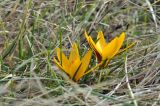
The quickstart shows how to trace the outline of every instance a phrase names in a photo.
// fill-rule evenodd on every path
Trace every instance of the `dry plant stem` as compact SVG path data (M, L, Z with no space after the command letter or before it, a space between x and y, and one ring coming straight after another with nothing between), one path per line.
M85 102L80 98L73 92L73 93L69 90L63 87L61 88L65 91L67 92L62 96L67 97L73 97L79 101L84 105L87 106L89 106L88 103ZM76 88L76 87L75 86L75 88ZM77 89L78 89L78 88L77 87Z
M155 62L159 60L158 59L160 56L160 54L157 55L157 56L152 63L152 64L149 69L149 70L146 74L144 79L140 82L141 83L137 85L139 86L143 86L153 79L153 78L159 74L159 70L157 73L156 70L152 70L152 68L153 68L155 63L157 63Z
M125 68L126 80L127 86L129 90L130 95L133 100L134 105L137 106L138 106L137 102L134 95L132 91L132 89L129 82L128 76L127 63L127 58L126 56L125 63Z
M111 96L118 90L122 83L123 81L124 83L125 77L120 81L122 82L119 82L115 88L116 89L114 89L110 92L106 95L108 96Z
M152 106L157 106L158 102L159 100L160 102L160 92L157 99L158 100L154 102ZM160 86L159 85L159 87L160 87Z
M160 77L160 35L160 17L159 12L160 0L81 0L0 0L0 52L2 56L0 56L0 94L2 95L0 99L0 106L10 105L17 106L58 106L67 105L71 106L76 105L101 106L117 106L130 105L135 106L128 87L127 88L125 69L125 59L127 53L127 67L129 84L136 100L138 105L149 106L160 106L160 83L159 85ZM125 31L127 35L121 48L113 58L109 66L105 67L105 64L99 65L98 59L92 55L90 65L83 75L89 73L86 77L82 76L81 80L76 82L64 72L59 70L53 63L53 59L56 55L55 49L59 47L62 52L62 47L67 58L73 41L81 44L80 57L81 57L90 49L88 44L82 35L85 29L97 44L95 33L96 35L99 30L104 31L104 35L105 41L111 41L115 36L120 34L120 32ZM132 42L137 42L136 45L132 46ZM130 52L130 47L133 47Z
M156 28L158 28L157 22L156 19L156 15L152 6L149 0L145 0L149 8L153 18L155 25Z

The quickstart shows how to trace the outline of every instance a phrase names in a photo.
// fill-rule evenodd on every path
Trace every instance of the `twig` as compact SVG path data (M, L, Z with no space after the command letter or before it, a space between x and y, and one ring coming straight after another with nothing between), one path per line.
M138 106L137 102L134 95L132 91L132 89L129 83L128 75L127 64L127 58L126 56L125 63L125 68L126 80L127 86L129 90L130 95L133 100L134 105L137 106Z
M149 8L153 18L155 25L156 28L158 28L157 21L156 20L156 16L152 6L149 0L146 0L146 2Z

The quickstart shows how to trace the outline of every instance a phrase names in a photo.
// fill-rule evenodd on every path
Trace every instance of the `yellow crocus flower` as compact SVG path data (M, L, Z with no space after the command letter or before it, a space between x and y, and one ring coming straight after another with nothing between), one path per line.
M119 37L116 37L108 43L107 43L105 39L102 31L99 31L98 34L97 38L97 42L95 43L91 37L91 36L88 35L86 31L85 32L85 36L90 46L93 50L94 51L97 58L100 64L102 61L104 66L108 65L109 62L113 57L121 52L122 52L129 48L133 46L135 44L132 44L126 48L120 51L119 51L124 41L125 37L125 33L123 32L121 33Z
M70 53L69 58L66 57L64 53L60 51L60 48L57 48L56 50L57 56L57 60L55 57L54 59L54 63L62 70L66 73L67 73L68 76L75 81L77 81L86 74L89 73L85 70L87 70L91 57L92 53L92 50L88 50L87 52L81 60L80 59L79 52L76 44L75 42L72 46L71 52Z

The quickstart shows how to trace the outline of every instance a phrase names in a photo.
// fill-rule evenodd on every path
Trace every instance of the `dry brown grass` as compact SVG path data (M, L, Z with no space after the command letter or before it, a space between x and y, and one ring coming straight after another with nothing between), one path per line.
M63 0L16 0L14 1L10 0L0 0L0 51L1 55L0 62L0 106L56 106L67 105L106 106L130 106L134 105L145 106L156 106L160 105L160 25L160 1L158 0L111 0ZM68 53L72 41L78 43L82 55L87 49L88 45L83 35L85 29L90 34L95 38L99 29L103 31L107 40L114 39L115 35L119 35L123 30L127 33L126 44L135 41L138 43L133 48L113 59L107 68L100 70L96 70L83 78L81 80L78 84L66 79L66 75L60 71L53 63L52 60L54 56L54 51L56 47L62 45L65 52ZM99 76L101 72L101 81L99 81ZM91 64L96 59L93 57Z

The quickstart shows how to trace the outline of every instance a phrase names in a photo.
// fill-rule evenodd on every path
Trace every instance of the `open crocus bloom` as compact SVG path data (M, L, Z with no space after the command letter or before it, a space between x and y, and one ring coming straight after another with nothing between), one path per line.
M122 50L119 52L120 49L124 41L125 37L125 33L123 31L119 37L115 37L113 40L108 43L106 42L102 31L99 31L98 34L97 38L97 42L95 43L91 37L91 36L88 35L86 31L85 34L85 36L90 46L93 50L94 51L97 58L100 64L100 62L107 62L103 64L104 66L108 65L108 63L110 60L111 59L116 55L121 52L126 50L126 49L131 47L132 46L134 45L132 44L126 48Z
M69 59L66 57L64 53L60 51L60 48L57 48L56 50L57 56L57 60L55 57L54 59L54 63L62 70L72 79L76 81L77 81L86 74L86 71L87 69L91 58L92 52L93 51L89 50L87 52L81 60L80 59L79 52L76 44L75 42L72 46L72 48L70 54Z

